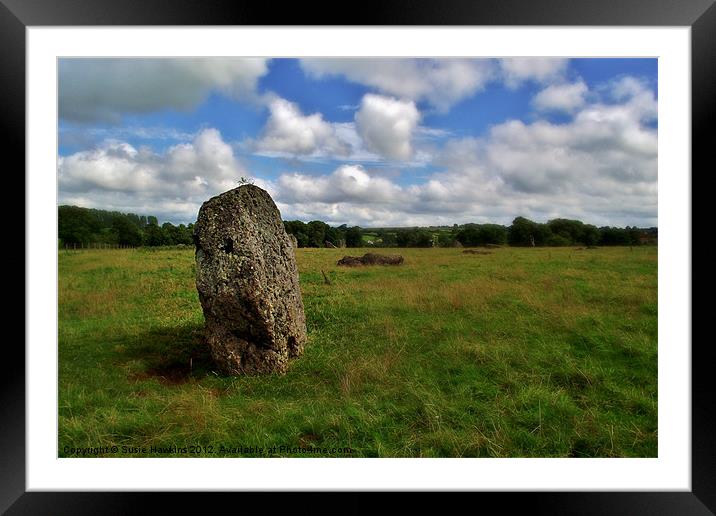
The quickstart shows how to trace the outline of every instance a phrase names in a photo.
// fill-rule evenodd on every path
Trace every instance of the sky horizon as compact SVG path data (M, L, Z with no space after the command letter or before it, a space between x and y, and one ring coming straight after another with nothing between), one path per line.
M247 179L270 193L285 220L321 220L335 226L390 227L489 223L508 224L519 215L542 223L554 218L570 218L601 226L657 227L657 59L561 58L459 59L327 58L295 59L233 58L64 58L59 60L58 203L147 215L176 224L194 222L201 203Z

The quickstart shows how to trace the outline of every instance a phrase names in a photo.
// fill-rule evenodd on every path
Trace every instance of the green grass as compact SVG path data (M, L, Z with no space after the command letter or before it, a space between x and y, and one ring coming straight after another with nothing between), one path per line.
M336 457L657 457L657 248L648 247L577 250L566 248L497 249L490 255L465 255L458 249L405 249L385 251L405 255L403 267L341 268L334 264L344 254L362 255L367 249L298 249L297 254L309 339L303 356L293 362L286 376L225 377L215 374L201 339L203 318L194 283L194 257L192 249L59 252L59 456L77 456L64 448L119 446L117 454L104 450L99 456L192 456L188 454L152 453L150 447L212 446L198 453L203 456L243 456L219 451L221 447L256 447L351 448L352 453L324 453ZM304 451L245 453L245 456L308 456ZM122 453L122 446L145 448L144 452ZM325 270L333 284L325 284L320 271Z

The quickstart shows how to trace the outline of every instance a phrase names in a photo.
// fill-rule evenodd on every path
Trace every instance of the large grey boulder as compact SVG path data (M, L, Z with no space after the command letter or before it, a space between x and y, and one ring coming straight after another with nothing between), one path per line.
M244 374L285 373L290 359L302 353L306 339L305 318L294 253L276 205L266 191L250 184L240 186L208 200L201 206L194 230L194 238L196 249L196 283L205 319L205 335L213 358L221 371L228 375Z

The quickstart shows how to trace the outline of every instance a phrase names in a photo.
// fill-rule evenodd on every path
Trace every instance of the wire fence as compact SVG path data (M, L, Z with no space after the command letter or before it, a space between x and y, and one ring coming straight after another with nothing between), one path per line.
M111 243L99 243L94 242L90 243L63 243L59 245L59 250L70 251L95 250L139 250L143 249L147 250L156 249L182 249L193 248L193 245L183 244L149 245L135 245Z
M91 243L66 243L62 244L61 249L65 250L104 249L134 249L139 246L135 246L126 244L106 243L98 243L95 242Z

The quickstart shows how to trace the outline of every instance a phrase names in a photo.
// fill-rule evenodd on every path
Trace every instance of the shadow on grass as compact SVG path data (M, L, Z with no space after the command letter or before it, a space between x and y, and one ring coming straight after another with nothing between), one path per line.
M211 373L213 369L213 363L207 346L203 339L203 325L185 325L184 326L156 328L135 336L131 340L123 339L125 346L125 356L131 360L141 364L140 371L130 374L129 378L136 381L155 379L166 385L177 385L200 379Z

